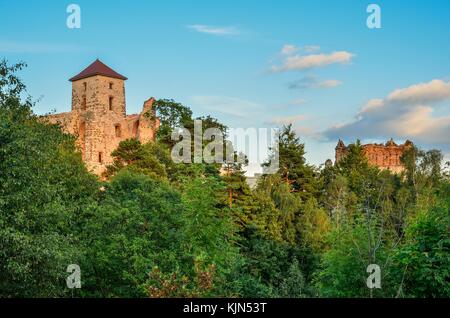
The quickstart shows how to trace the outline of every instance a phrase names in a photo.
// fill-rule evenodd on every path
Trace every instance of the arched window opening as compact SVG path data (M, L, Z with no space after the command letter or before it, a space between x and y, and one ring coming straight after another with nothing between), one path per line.
M115 125L115 136L117 137L121 137L121 128L120 124L116 124L118 125Z

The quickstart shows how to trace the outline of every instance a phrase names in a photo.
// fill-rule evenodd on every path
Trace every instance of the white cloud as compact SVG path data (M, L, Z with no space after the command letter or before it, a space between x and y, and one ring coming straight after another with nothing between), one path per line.
M450 100L450 82L445 82L441 80L433 80L427 83L421 83L404 88L395 90L383 99L371 99L357 114L356 119L352 122L335 126L325 131L324 135L330 139L345 138L350 139L361 138L384 139L391 137L401 139L410 139L421 144L429 145L435 147L441 147L447 150L450 149L450 115L433 116L434 111L438 103Z
M372 112L370 111L375 111L384 105L384 100L382 99L372 99L368 101L364 107L363 105L363 107L358 114L358 116L363 115L361 114Z
M426 83L422 83L405 88L396 90L387 97L387 101L392 102L396 102L416 104L428 103L432 103L450 99L450 82L447 83L441 80L436 79Z
M354 56L355 55L346 51L337 51L329 54L325 54L323 53L319 54L299 55L289 55L284 58L281 65L277 66L276 65L272 66L272 72L280 72L294 70L302 70L322 67L327 66L333 64L342 64L349 63Z
M318 77L311 75L309 75L302 78L301 79L290 83L288 86L291 89L299 89L322 88L330 88L338 86L342 84L342 82L338 80L331 79L329 80L325 80L321 81L316 78Z
M231 35L235 35L239 34L239 31L234 27L228 26L230 27L219 27L207 25L201 25L198 24L194 25L188 25L187 27L198 32L203 33L221 36Z

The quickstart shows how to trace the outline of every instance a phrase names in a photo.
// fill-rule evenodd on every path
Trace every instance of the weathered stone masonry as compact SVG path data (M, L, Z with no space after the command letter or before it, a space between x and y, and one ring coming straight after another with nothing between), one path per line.
M382 169L387 169L395 173L403 171L404 167L402 164L400 159L406 149L413 146L412 142L408 140L403 144L398 145L391 139L385 144L370 144L362 145L364 155L366 156L370 164L374 165ZM342 140L339 140L337 145L335 149L335 159L337 163L346 156L348 148L345 145Z
M98 60L97 60L81 72L70 79L72 83L72 106L70 112L51 115L47 116L50 122L60 124L66 132L76 135L78 145L81 150L83 158L89 169L99 175L105 171L106 167L114 161L110 153L116 149L121 141L130 138L136 138L143 143L153 140L159 124L159 120L154 120L146 114L152 112L153 97L146 101L140 114L126 115L125 82L127 78L119 74Z

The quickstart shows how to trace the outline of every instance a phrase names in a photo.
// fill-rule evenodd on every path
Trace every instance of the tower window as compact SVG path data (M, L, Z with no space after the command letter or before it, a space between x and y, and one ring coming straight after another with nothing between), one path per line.
M83 82L84 91L88 90L87 89L87 83L85 82Z
M109 97L109 110L112 110L113 108L113 97Z
M115 124L115 136L117 137L121 137L121 127L118 123L116 126Z
M103 162L103 153L101 152L99 152L98 156L98 160L101 165Z
M111 81L109 84L109 89L113 89L113 84Z
M86 97L84 94L82 97L82 102L81 106L82 110L86 110Z

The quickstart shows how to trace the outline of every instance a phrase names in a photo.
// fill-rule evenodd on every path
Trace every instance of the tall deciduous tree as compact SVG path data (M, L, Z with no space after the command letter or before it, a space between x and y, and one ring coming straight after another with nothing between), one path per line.
M88 173L75 146L74 138L62 132L58 126L48 124L31 113L32 104L30 97L24 102L19 98L25 87L14 73L22 65L8 66L3 61L0 65L0 245L0 297L18 296L23 297L53 297L66 295L70 291L66 286L66 267L71 264L80 264L83 253L83 242L80 242L78 235L80 217L95 206L95 200L99 185L95 177Z

